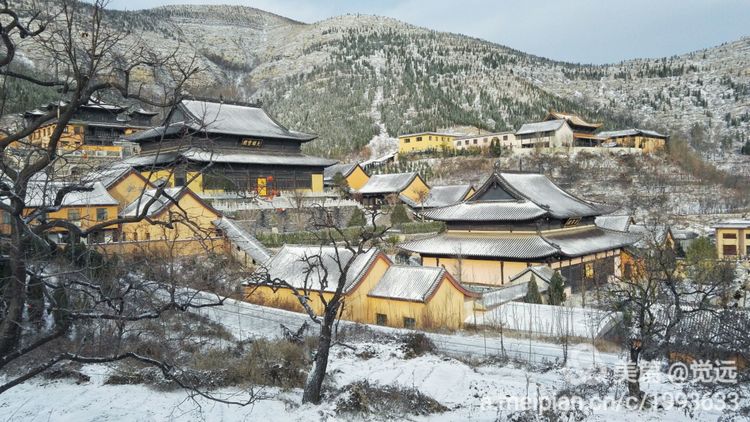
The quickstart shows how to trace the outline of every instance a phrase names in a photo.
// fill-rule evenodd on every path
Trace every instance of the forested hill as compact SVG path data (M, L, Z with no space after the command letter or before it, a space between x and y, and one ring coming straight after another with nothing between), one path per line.
M145 40L151 47L167 52L178 48L185 60L194 56L204 70L190 88L196 94L262 101L278 119L293 128L320 134L320 139L310 146L315 152L340 157L356 152L377 135L385 137L411 131L467 126L491 130L517 128L522 122L542 118L549 109L577 112L592 120L604 121L607 128L639 126L687 133L696 148L714 158L736 153L750 132L750 38L693 53L661 59L633 60L611 65L591 66L552 61L478 39L421 28L388 18L364 15L344 15L308 25L245 6L168 6L144 11L111 11L108 17L113 27ZM23 57L39 69L44 57L30 49ZM19 101L18 109L30 105Z

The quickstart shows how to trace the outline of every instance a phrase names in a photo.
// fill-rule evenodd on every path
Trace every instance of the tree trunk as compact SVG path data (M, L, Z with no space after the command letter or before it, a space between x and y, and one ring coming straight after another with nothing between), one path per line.
M45 301L44 292L45 288L43 280L37 276L31 276L27 287L28 303L28 321L38 327L41 327L44 319Z
M12 226L12 231L11 236L12 242L9 253L9 263L11 267L11 277L5 285L3 293L3 299L7 307L0 323L0 356L3 356L15 348L20 342L23 311L26 300L26 271L22 238L22 232L23 228L18 226L24 223L17 221Z
M627 368L627 383L629 396L634 397L641 398L643 393L640 388L640 376L639 357L641 350L642 344L640 340L635 339L630 342L629 356L630 358L630 363Z
M319 343L310 373L308 375L303 394L302 402L318 404L321 399L322 387L326 373L330 348L332 340L332 331L339 304L334 305L331 301L326 310L320 329Z

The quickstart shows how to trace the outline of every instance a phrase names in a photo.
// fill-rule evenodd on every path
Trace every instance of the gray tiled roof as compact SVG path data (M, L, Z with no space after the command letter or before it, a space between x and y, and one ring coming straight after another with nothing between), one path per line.
M529 272L533 272L537 279L545 282L544 289L546 291L547 286L550 282L555 271L551 268L545 265L535 265L537 266L532 266L525 269L510 278L509 282L514 282Z
M335 160L299 154L281 155L264 154L242 153L226 153L218 151L205 150L197 148L192 148L180 154L185 158L192 161L203 162L251 164L278 165L322 166L329 166L337 162Z
M469 183L461 185L433 186L430 190L429 194L423 204L417 204L420 206L426 208L431 208L442 207L451 205L462 202L472 187Z
M569 257L575 257L620 248L631 245L638 241L639 237L629 234L606 230L593 226L579 229L562 231L544 235L545 240L559 248L562 255Z
M257 263L264 263L271 258L271 253L253 236L230 219L225 216L213 222L217 227L222 230L230 241L253 259Z
M321 290L331 292L336 290L340 274L338 262L345 266L352 258L352 253L344 248L337 248L340 259L336 258L337 249L332 246L309 246L285 245L278 253L265 263L265 270L272 280L281 280L298 289L307 288L316 291ZM378 254L377 250L373 248L363 254L358 255L350 267L346 277L344 290L345 294L364 276L367 270ZM327 281L327 286L322 286L323 280ZM309 263L303 260L310 259ZM325 276L326 269L328 274Z
M355 163L338 163L325 168L324 171L324 181L332 181L334 177L337 173L341 173L344 177L348 176L356 167L358 165Z
M519 259L539 259L554 256L558 250L545 241L541 236L535 235L520 236L511 234L491 236L487 235L455 234L444 233L439 235L423 239L408 241L398 245L401 249L412 252L429 255Z
M94 206L98 205L105 206L118 205L118 201L109 194L103 184L99 182L95 182L87 186L93 190L87 191L75 191L67 193L63 198L61 206ZM34 208L43 206L48 207L54 205L58 191L72 184L68 183L51 181L33 181L28 184L25 198L27 207Z
M522 135L527 134L540 133L559 130L558 129L567 121L563 119L556 120L552 120L532 123L528 123L524 124L516 131L516 135Z
M298 154L280 155L249 153L227 153L219 151L214 151L197 148L190 148L183 151L174 151L155 154L142 155L131 157L122 162L135 167L140 167L170 163L180 158L198 162L230 163L247 164L280 165L293 165L319 167L328 166L337 162L335 160Z
M535 173L516 173L507 172L499 174L501 178L509 184L511 188L538 205L547 208L549 213L556 218L586 217L599 215L611 210L601 204L597 204L578 198L563 190L544 175Z
M525 235L508 233L488 234L472 234L444 233L433 237L405 242L399 245L400 249L425 255L452 256L504 259L540 259L556 256L575 257L619 248L630 245L638 240L637 236L600 229L594 226L586 228L556 232L548 234L529 234Z
M177 201L185 188L177 187L173 188L167 188L163 189L162 193L158 195L158 189L152 189L144 191L142 195L126 206L119 214L125 217L134 216L138 216L145 212L147 216L152 216L158 213L170 204ZM148 203L156 197L153 203Z
M666 138L668 136L655 131L634 128L632 129L619 130L611 131L604 131L599 133L598 136L609 139L610 138L633 136L639 135L660 138Z
M627 232L632 220L632 217L628 215L619 215L615 216L611 215L607 215L605 216L599 216L595 218L595 224L599 227L610 230L620 231L623 232Z
M410 173L380 174L371 176L368 182L357 192L364 194L383 194L398 193L404 190L418 175L414 172L408 172Z
M126 140L132 142L136 142L144 140L149 140L153 139L158 140L178 134L189 126L181 122L165 126L160 126L142 131L123 137Z
M98 169L84 176L83 180L93 182L97 181L102 183L106 188L110 188L113 184L132 170L131 166L121 163L116 163L104 168Z
M504 221L520 221L531 220L544 216L547 212L543 209L530 201L523 200L513 201L496 201L464 202L450 206L437 208L424 212L425 217L433 220L450 222L453 221L472 221L481 222Z
M438 286L444 275L445 271L442 267L404 266L393 265L389 268L381 279L376 285L368 294L369 296L414 301L423 302L429 297Z
M315 139L315 135L292 131L282 126L267 114L262 108L250 106L208 101L194 100L183 100L178 106L195 120L189 123L194 130L199 130L208 132L242 136L253 136L273 138L301 140L305 141Z
M715 228L750 228L750 219L733 219L729 220L724 220L712 226Z
M137 155L137 156L130 157L122 161L122 163L135 167L141 167L152 166L170 163L181 157L180 153L175 151L169 152L162 152L154 154Z

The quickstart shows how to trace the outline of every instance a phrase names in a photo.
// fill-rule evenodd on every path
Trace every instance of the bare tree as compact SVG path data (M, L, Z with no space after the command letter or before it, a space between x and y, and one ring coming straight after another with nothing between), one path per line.
M345 289L351 276L350 270L357 259L382 245L384 236L388 228L377 226L376 221L380 214L378 210L368 210L365 224L352 231L339 228L331 211L321 206L317 206L318 212L312 212L311 224L318 232L318 243L315 247L316 252L299 257L303 265L304 282L301 286L287 279L272 276L269 268L261 268L252 275L252 283L257 286L269 286L275 289L288 289L297 299L304 310L319 329L317 350L303 392L302 402L320 403L322 388L328 364L330 348L334 342L334 326L343 313L346 298Z
M662 228L654 224L644 235L640 248L633 250L636 263L633 270L608 286L608 299L612 307L624 313L627 332L627 345L629 358L628 391L631 396L642 397L643 393L640 388L640 371L639 362L642 355L651 356L664 355L669 358L672 351L672 339L676 327L688 316L703 313L715 313L721 310L722 300L733 287L733 273L727 263L714 261L710 265L702 260L698 265L690 262L679 263L673 246L665 241Z
M185 223L185 219L151 220L150 209L164 199L165 184L150 195L141 197L137 213L80 226L64 218L51 218L50 214L61 210L67 195L91 191L92 185L85 181L56 179L56 174L50 171L65 155L61 139L69 123L81 106L107 98L141 102L157 107L170 107L178 102L184 86L198 71L193 59L179 57L178 51L163 55L155 53L137 38L108 27L104 0L96 1L93 5L70 0L62 0L49 12L20 10L3 1L0 10L4 22L0 27L0 74L38 86L57 88L61 102L27 125L7 133L0 141L1 163L0 208L9 220L9 232L2 237L1 247L8 255L4 262L8 276L1 280L2 298L0 305L0 370L26 357L49 356L42 362L30 360L21 373L0 385L0 393L38 375L62 362L101 363L131 359L159 368L165 377L188 389L191 385L171 363L132 351L115 347L107 350L95 349L73 341L71 336L92 323L117 326L121 331L128 325L160 318L167 313L220 305L223 301L217 296L207 299L166 280L149 281L132 275L115 260L88 249L80 249L75 241L61 254L58 245L49 240L49 232L64 230L74 239L87 238L100 231L125 224L146 221L168 228ZM55 73L41 75L12 68L22 41L24 46L41 53ZM29 135L54 121L47 144L35 144L28 141ZM27 322L39 319L46 307L55 322L51 329ZM29 197L34 188L45 192L45 201L30 207ZM37 183L41 174L54 183ZM35 310L25 317L24 310L28 305Z

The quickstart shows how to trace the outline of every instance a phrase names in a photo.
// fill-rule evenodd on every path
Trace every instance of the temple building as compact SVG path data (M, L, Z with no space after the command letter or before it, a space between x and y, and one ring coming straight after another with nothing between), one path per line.
M64 151L76 151L70 155L90 155L94 157L106 157L118 159L130 152L123 153L123 147L119 141L123 137L152 127L151 119L158 113L139 109L131 112L125 107L97 101L92 101L79 107L64 129L57 148ZM53 119L43 123L28 138L31 147L47 148L52 134L58 125L57 119ZM37 109L24 113L23 117L26 125L37 125L40 118L49 112L65 106L65 102L49 103L43 110Z
M564 119L523 124L515 134L515 146L522 148L550 148L569 147L573 146L574 138L574 132Z
M357 163L341 163L327 167L324 171L324 182L325 186L331 188L336 186L335 178L338 173L346 180L348 188L356 191L366 184L370 177L368 173Z
M595 217L612 211L611 207L581 199L561 189L542 174L497 171L469 199L458 204L426 211L423 215L429 219L446 222L446 232L431 237L404 242L398 246L404 251L419 254L423 266L442 266L462 283L491 287L504 285L528 267L542 265L559 270L575 293L590 282L603 283L612 275L619 275L621 250L638 239L632 235L600 228L595 225Z
M372 175L367 182L356 193L364 205L371 206L376 206L386 204L394 205L399 201L406 202L419 203L426 199L429 194L430 188L418 173L414 172L409 172L405 173L385 174Z
M134 166L152 181L159 181L174 187L188 185L190 189L200 195L212 195L230 192L253 192L262 197L274 196L284 191L299 190L313 192L323 192L324 169L337 161L305 155L301 150L302 145L315 139L315 135L290 130L280 124L257 105L225 101L186 99L177 104L170 112L161 126L124 138L141 146L141 155L128 160L128 164Z
M664 149L668 140L668 136L655 131L636 129L631 129L612 131L607 131L597 134L605 143L609 143L613 146L631 148L638 148L648 153Z
M574 146L581 147L591 147L598 146L602 140L595 132L602 126L602 123L592 123L585 120L581 117L575 114L550 111L544 120L549 121L565 120L573 133Z

